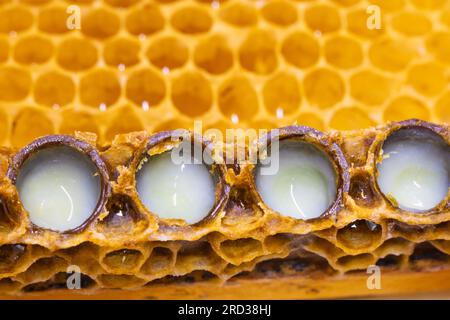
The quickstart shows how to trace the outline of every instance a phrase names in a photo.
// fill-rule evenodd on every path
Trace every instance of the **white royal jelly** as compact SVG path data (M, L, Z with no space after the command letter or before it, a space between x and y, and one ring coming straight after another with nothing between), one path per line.
M66 146L52 146L38 151L30 156L23 164L19 172L16 183L19 194L24 207L28 212L32 223L36 226L61 232L67 231L81 226L94 212L99 201L101 190L101 184L97 169L93 162L85 155L73 148Z
M172 160L170 150L161 154L151 156L142 164L142 168L137 172L136 177L137 190L143 204L152 212L165 219L184 219L187 223L193 224L200 221L207 216L214 205L215 201L215 185L214 180L207 167L201 163L197 164L184 162L177 164Z
M271 158L279 156L279 171L275 174L262 175L261 170L263 165L258 165L255 173L256 187L266 205L272 209L284 215L306 220L319 217L328 209L335 199L337 190L336 181L336 172L328 156L321 150L312 144L306 142L291 140L281 141L279 145L279 150L271 150Z
M380 190L389 198L394 200L401 209L420 212L430 210L441 202L446 197L450 184L450 152L448 146L440 137L430 131L409 129L402 129L392 134L385 142L382 147L383 153L383 160L377 165L378 175L377 180Z

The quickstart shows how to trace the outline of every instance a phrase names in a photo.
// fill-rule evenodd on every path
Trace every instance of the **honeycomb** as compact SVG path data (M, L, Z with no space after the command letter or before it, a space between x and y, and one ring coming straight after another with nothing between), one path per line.
M109 148L99 150L95 134L78 132L74 139L85 144L84 152L97 152L96 161L105 161L107 170L101 174L106 176L98 212L80 228L64 233L33 227L20 199L14 183L14 173L25 153L32 151L43 142L71 145L72 136L46 136L17 153L4 147L1 152L1 180L0 197L3 203L0 224L0 294L34 294L67 287L68 267L76 265L82 273L81 283L84 293L110 289L148 290L156 294L152 288L171 285L208 284L227 286L254 279L274 279L278 281L291 277L303 279L337 279L343 275L365 274L367 268L376 264L384 272L424 272L450 270L450 190L442 203L426 214L397 209L379 190L374 178L376 165L380 146L391 133L401 128L417 128L421 130L431 130L442 137L447 145L450 141L450 127L436 125L418 120L410 120L369 129L344 132L335 130L322 134L308 127L290 126L281 130L280 138L294 136L308 141L319 140L333 156L338 166L339 178L337 198L326 214L312 220L300 220L279 214L266 206L258 197L253 177L255 164L248 162L236 164L238 168L221 163L215 158L214 170L218 175L215 206L209 216L198 223L188 224L182 220L160 218L142 205L135 184L135 173L139 168L143 153L159 154L176 145L168 131L152 135L145 131L117 135Z
M28 233L26 215L21 209L19 224L13 223L5 212L0 212L0 293L28 294L66 287L68 265L80 265L83 273L82 284L88 293L109 288L160 288L175 283L231 284L254 279L299 275L306 279L326 276L329 280L344 273L349 277L374 263L391 272L445 269L450 251L448 207L435 215L401 215L386 209L386 202L375 186L371 151L392 127L388 123L414 118L443 125L447 142L450 116L450 1L446 0L44 0L0 0L0 93L1 197L4 202L17 198L17 192L5 174L14 153L38 137L56 134L75 135L93 145L107 164L112 183L117 183L106 203L107 216L91 225L80 234ZM201 120L205 128L276 128L289 125L306 125L325 132L329 139L339 145L350 165L349 188L344 194L344 209L331 219L305 223L281 218L259 207L250 191L253 187L249 180L250 166L226 172L230 190L226 206L217 217L202 227L160 225L158 219L142 212L135 194L125 190L130 180L116 181L114 168L125 166L153 133L180 128L193 129L194 120ZM381 28L368 29L369 8L380 8ZM78 19L79 27L69 28L67 22ZM97 135L81 134L77 131L91 132ZM119 177L128 177L125 169Z

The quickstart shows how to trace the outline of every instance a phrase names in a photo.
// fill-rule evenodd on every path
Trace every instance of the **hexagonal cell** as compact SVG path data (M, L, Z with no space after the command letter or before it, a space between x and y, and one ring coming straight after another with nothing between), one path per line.
M19 264L19 260L24 256L27 249L26 245L22 244L7 244L0 246L0 274L11 273L14 271L15 267Z
M102 262L109 268L115 270L130 272L135 269L140 265L142 258L143 260L143 255L140 251L132 249L122 249L113 251L106 254Z
M181 8L174 12L171 18L171 23L174 28L179 31L183 33L190 34L195 34L207 32L212 27L213 21L208 12L205 8L198 6L188 6Z
M31 89L32 81L30 72L16 67L8 66L0 67L0 100L7 101L14 101L21 100L28 96Z
M38 28L43 32L54 34L62 34L71 31L67 26L67 21L68 15L66 11L68 9L64 6L53 6L47 7L42 8L39 12L38 19Z
M202 69L212 74L216 75L224 73L232 67L233 63L233 53L230 48L226 39L226 37L220 34L215 34L203 39L198 42L194 52L194 61L197 66Z
M168 248L164 247L154 247L149 257L143 265L142 264L141 271L145 274L165 274L169 273L172 269L174 265L175 261L175 257L174 252Z
M407 68L407 67L416 54L413 48L405 42L400 40L396 40L389 38L384 38L379 40L378 40L372 44L369 50L369 57L373 65L383 70L394 72L399 72Z
M53 45L51 41L44 37L37 35L31 35L19 39L15 45L14 50L13 56L16 61L22 64L41 64L47 62L51 57L53 53Z
M89 69L93 67L96 63L98 58L98 54L97 50L95 46L90 40L82 38L67 38L60 43L57 49L56 59L59 65L65 69L72 71L79 71Z
M432 23L427 17L427 16L419 12L412 12L404 11L406 12L401 12L393 17L392 26L398 31L403 34L407 36L421 36L426 34L431 31L432 27Z
M81 32L86 35L90 37L103 39L110 37L114 35L119 31L120 27L120 20L118 16L114 11L110 10L105 7L100 7L91 9L87 12L82 15L81 24L82 25Z
M213 93L209 81L200 73L193 71L186 72L173 79L172 86L172 93L171 97L174 105L182 114L192 117L200 116L208 111L212 107Z
M244 238L240 239L232 240L227 240L223 241L220 245L220 250L222 255L230 262L236 265L253 260L256 257L263 255L263 250L262 243L258 240L251 238Z
M50 71L40 75L36 80L34 87L34 98L37 103L49 106L63 106L73 101L75 94L75 86L71 78L64 74L57 71Z
M381 28L370 28L372 29L367 28L367 15L365 7L364 9L358 9L350 11L347 14L346 21L347 19L347 27L348 31L358 36L366 38L374 38L378 37L383 34L384 34L385 30L383 26L385 25L383 15L381 15Z
M450 33L446 32L437 32L430 35L426 41L426 46L429 52L431 52L437 59L442 61L446 63L450 63Z
M337 230L336 238L340 245L341 245L352 250L359 250L372 247L380 243L382 234L382 230L381 226L377 224L367 220L357 220L352 222L348 225L342 228Z
M32 26L33 20L33 16L30 9L25 6L19 5L14 5L0 11L0 32L4 33L17 32L21 32L26 30Z
M249 2L233 1L228 3L221 9L220 13L220 17L226 22L230 24L234 25L238 27L245 27L257 24L258 14L256 8Z
M291 3L287 1L283 0L277 0L266 3L261 10L263 17L268 21L277 25L282 26L287 26L292 24L296 22L298 16L296 7Z
M29 143L38 137L45 135L52 134L55 132L53 123L41 110L33 108L23 108L15 117L12 125L11 140L12 145L16 147L22 147Z
M67 261L62 258L54 256L55 257L49 257L41 258L34 262L26 271L21 273L15 277L22 282L27 283L43 281L47 280L56 273L65 271L68 265Z
M90 275L96 275L105 272L103 268L99 263L99 246L96 245L90 242L84 242L80 244L66 249L58 250L55 254L58 256L64 257L67 261L70 261L70 264L79 266L82 272L86 273Z
M257 29L250 32L239 48L239 57L242 67L247 70L259 74L268 74L273 72L277 68L278 64L275 48L276 41L272 33L266 30L261 30Z
M391 238L383 242L383 244L378 247L375 251L375 255L379 257L384 257L390 255L394 255L398 256L402 255L409 256L414 251L415 243L409 241L403 238L399 237Z
M385 109L383 114L383 118L385 122L392 121L400 121L406 119L415 118L425 120L429 120L431 115L429 110L423 101L417 99L413 97L405 96L399 96L390 102Z
M297 78L294 74L286 72L279 72L266 81L263 88L263 97L266 109L272 114L280 118L294 113L299 109L301 101L300 92L300 87Z
M446 74L447 70L436 63L432 62L428 63L417 64L411 67L408 71L408 83L413 86L416 91L421 94L427 96L434 96L438 94L443 91L446 87L448 82L448 78Z
M175 274L183 274L191 272L195 270L206 270L210 271L214 270L218 271L224 266L224 262L214 251L209 243L205 241L199 241L195 242L182 242L182 246L177 252L175 264Z
M139 63L139 59L140 45L139 41L135 40L131 38L120 37L111 39L105 42L103 50L104 60L106 64L114 66L118 66L122 65L126 67L132 66Z
M363 70L353 74L350 78L350 92L353 97L366 105L372 106L375 105L379 105L385 102L391 94L393 90L394 85L392 79L386 77L380 73L376 73L370 70ZM367 88L371 88L371 90L367 90Z
M147 58L151 61L152 64L159 68L164 69L164 68L173 69L180 68L187 62L189 53L186 44L180 39L176 37L172 36L165 36L154 40L150 45L146 53Z
M108 106L114 104L119 99L121 90L120 84L116 73L108 69L93 69L83 76L80 81L79 93L81 102L92 107L98 108L102 105Z
M312 66L318 62L320 56L319 47L317 40L310 35L306 33L300 32L296 32L289 35L284 39L282 43L281 52L285 60L289 63L299 68L307 68Z
M367 269L367 267L375 263L376 261L375 256L374 258L371 254L366 253L352 256L351 255L342 257L337 260L337 266L343 271L358 270L362 270Z
M136 70L129 74L126 86L126 97L137 105L141 107L147 106L152 107L158 105L164 99L166 92L165 82L164 81L160 74L148 68L149 69L142 69Z
M342 69L346 69L353 68L358 66L362 63L363 59L363 54L361 44L355 40L349 37L343 36L335 36L326 40L324 48L325 56L328 63Z
M380 205L381 199L377 192L375 191L373 178L369 174L365 173L360 173L355 175L351 178L349 194L358 206L367 207L376 207Z
M378 259L376 263L377 266L387 268L400 268L403 263L404 259L404 256L400 255L396 255L390 254L386 256Z
M304 79L304 88L306 97L312 105L323 109L332 107L343 99L345 92L345 85L341 76L334 71L324 68L318 68L307 74Z
M157 32L163 29L165 24L165 20L163 15L158 5L151 3L147 3L142 6L135 8L129 10L126 17L125 25L128 32L132 34L137 36L142 34L149 35Z
M134 107L129 105L125 105L116 110L113 119L112 117L108 123L108 126L105 132L105 139L111 142L115 135L122 133L126 133L136 131L140 131L144 129L144 126L141 118L137 115Z
M339 109L333 113L329 125L331 128L343 131L348 130L355 130L367 128L374 126L376 122L370 118L369 114L358 107L345 107Z
M326 5L316 5L307 7L304 14L304 18L308 27L314 31L318 31L322 33L327 33L339 30L341 26L340 16L338 10L334 7Z
M221 112L228 118L235 122L250 120L257 112L259 107L257 93L248 79L243 76L234 76L236 77L229 78L219 87L218 94L218 102Z

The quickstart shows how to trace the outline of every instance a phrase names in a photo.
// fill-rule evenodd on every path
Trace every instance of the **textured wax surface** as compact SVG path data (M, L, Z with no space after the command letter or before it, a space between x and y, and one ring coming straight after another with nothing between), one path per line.
M17 188L23 204L25 208L29 213L31 221L37 226L58 231L65 231L77 228L91 216L97 205L100 195L100 180L95 165L83 154L69 147L58 146L44 149L28 158L20 169L20 173L17 179Z
M184 219L188 223L195 223L207 216L209 212L213 207L215 199L215 187L213 179L207 167L203 164L186 163L186 160L180 163L176 163L172 160L170 151L149 157L142 164L142 168L138 171L136 176L137 190L144 205L150 210L162 218Z
M264 202L272 209L285 215L300 219L307 219L316 218L326 211L335 199L337 187L336 182L336 172L328 157L324 152L313 145L307 143L283 141L280 144L279 150L272 150L270 158L279 158L279 166L277 174L262 174L259 166L256 172L256 187Z
M446 196L450 187L450 153L447 146L437 143L430 139L415 137L413 135L391 141L387 141L383 147L383 160L378 166L378 170L379 174L377 179L381 190L385 195L392 197L395 201L402 209L409 210L426 211L431 209L441 202Z
M216 1L200 0L99 0L65 1L60 0L18 1L0 1L0 79L0 144L19 147L44 134L65 133L73 134L75 130L96 132L102 144L109 144L115 134L145 129L151 132L179 128L192 128L194 119L202 120L205 128L254 127L258 128L279 127L295 123L320 129L354 130L393 121L415 118L442 123L450 122L448 76L450 65L450 1L398 0L271 0L261 1L239 0ZM67 29L67 7L72 4L79 5L81 13L80 29ZM368 30L369 5L378 5L381 19L380 29Z

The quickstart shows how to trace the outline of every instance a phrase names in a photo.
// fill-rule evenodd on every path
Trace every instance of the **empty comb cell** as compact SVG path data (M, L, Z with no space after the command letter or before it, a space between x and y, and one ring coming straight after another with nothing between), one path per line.
M18 153L10 170L10 175L16 186L21 201L29 216L31 223L36 227L62 232L78 229L84 225L94 214L100 206L104 189L104 182L98 165L86 154L74 146L69 144L51 142L46 144L45 138L36 141ZM69 137L65 137L70 141L90 149L85 144ZM58 138L64 136L54 136L51 138Z
M202 160L194 157L183 157L180 149L184 147L185 143L183 143L169 151L144 157L136 174L136 187L141 201L147 209L164 219L181 219L185 221L189 224L197 223L207 217L213 208L215 203L215 183L214 178L209 169ZM193 154L195 148L191 148Z
M382 145L381 152L377 166L378 175L377 179L378 187L390 202L401 209L417 212L424 212L432 209L444 200L449 192L450 182L450 148L443 138L429 129L421 127L406 127L398 130L389 135Z
M293 217L299 219L307 220L319 217L327 211L336 199L337 191L337 172L329 156L321 148L310 142L293 139L280 140L279 147L270 149L270 157L272 162L276 157L279 161L278 169L273 175L271 172L264 174L262 170L266 165L261 164L256 167L255 176L256 188L265 204L272 209L284 215Z

